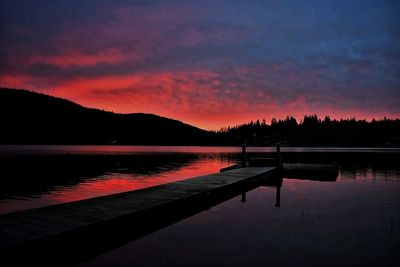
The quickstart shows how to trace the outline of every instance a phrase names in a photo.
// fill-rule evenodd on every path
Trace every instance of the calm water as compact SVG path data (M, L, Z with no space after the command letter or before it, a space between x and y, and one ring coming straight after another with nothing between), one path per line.
M240 147L184 147L164 146L160 147L144 146L24 146L2 145L0 151L0 213L5 213L55 204L148 187L201 175L217 172L222 168L237 163L240 159ZM324 158L328 162L347 162L355 156L361 161L347 163L353 172L364 172L375 165L367 165L385 155L384 160L388 157L392 162L400 153L400 149L361 148L288 148L283 147L282 150L288 161L299 161L298 156L303 161L315 162ZM249 156L260 157L268 155L276 150L272 147L248 147ZM380 166L378 171L386 171L394 166Z
M242 196L238 196L182 221L122 246L81 264L81 266L302 266L314 265L335 266L386 266L394 263L400 250L400 179L399 149L291 148L284 150L284 159L291 161L322 162L337 162L340 167L340 174L336 182L321 182L308 180L284 179L280 197L280 207L275 207L277 187L260 186L246 193L246 202L242 202ZM240 157L240 148L174 147L54 147L28 147L0 146L1 168L0 209L2 213L87 198L146 187L215 172L221 168L236 163ZM252 148L249 156L261 157L270 155L274 148Z
M80 266L397 266L397 262L400 245L400 175L398 171L393 172L375 171L371 169L356 171L343 171L336 182L319 182L284 179L281 191L281 207L275 207L276 187L260 187L246 193L246 203L241 202L241 195L203 212L81 264Z
M0 149L0 159L3 164L0 168L1 175L0 184L0 214L21 210L57 204L143 188L206 174L218 172L221 168L237 163L238 148L170 147L137 147L105 146L3 146Z
M215 147L193 146L87 146L71 145L67 146L59 145L55 146L51 145L26 145L22 146L16 145L0 145L0 155L10 155L33 154L35 155L42 154L119 154L154 153L239 153L242 149L239 147ZM364 152L375 152L396 153L400 153L400 148L381 148L367 147L363 148L323 147L282 147L281 152ZM253 152L275 152L276 148L274 147L248 147L246 151Z

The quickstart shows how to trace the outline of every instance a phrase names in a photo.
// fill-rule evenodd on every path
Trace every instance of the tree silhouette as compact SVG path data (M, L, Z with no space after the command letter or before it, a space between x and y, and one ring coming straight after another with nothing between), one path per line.
M273 118L270 124L266 123L265 119L236 126L224 128L218 131L206 131L179 121L161 117L151 114L136 113L132 114L117 114L96 109L86 108L67 100L22 90L0 88L0 144L93 144L148 145L229 145L240 146L245 139L248 145L266 146L273 145L279 141L284 145L297 146L387 146L396 147L400 146L400 120L384 118L378 120L374 119L370 122L353 118L349 119L331 119L328 115L322 120L316 115L305 115L299 122L292 116L278 120Z

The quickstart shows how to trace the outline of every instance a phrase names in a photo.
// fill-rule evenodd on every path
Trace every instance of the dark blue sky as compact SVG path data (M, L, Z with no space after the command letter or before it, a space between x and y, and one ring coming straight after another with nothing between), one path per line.
M320 0L294 1L71 1L64 0L44 1L1 1L0 22L0 82L0 86L24 88L67 98L84 105L121 112L149 112L186 121L204 128L216 128L259 118L283 117L289 115L300 117L305 114L316 113L321 116L370 118L375 117L400 117L400 1L324 1Z

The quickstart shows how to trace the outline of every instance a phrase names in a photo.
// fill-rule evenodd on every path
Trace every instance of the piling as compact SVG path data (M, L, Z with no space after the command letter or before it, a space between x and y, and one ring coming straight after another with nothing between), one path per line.
M281 186L278 185L276 188L276 200L275 207L280 207L280 198L281 190Z
M276 149L277 167L279 169L281 169L282 165L281 157L280 148L280 143L278 143L280 142L276 143Z
M242 167L246 167L247 159L246 145L245 141L242 145Z

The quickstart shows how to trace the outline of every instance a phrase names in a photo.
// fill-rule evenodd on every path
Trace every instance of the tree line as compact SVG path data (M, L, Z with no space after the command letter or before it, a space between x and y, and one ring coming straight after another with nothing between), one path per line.
M199 145L238 146L245 142L249 145L260 146L271 146L278 142L284 145L295 146L377 146L400 147L400 119L391 119L385 118L371 121L352 119L332 119L327 116L322 119L315 115L307 115L298 122L294 117L289 116L284 119L272 119L269 124L264 120L258 120L232 127L224 128L218 131L208 131L174 120L150 114L120 114L84 107L67 100L23 90L0 88L0 144L96 144L119 145Z
M272 119L270 124L267 124L265 120L258 120L232 127L223 128L215 133L225 143L236 145L245 141L248 145L273 145L277 142L287 145L294 146L387 146L392 147L400 145L400 119L390 119L386 118L371 121L359 120L355 118L345 119L331 119L328 115L322 119L315 115L305 115L299 122L293 116L288 116L284 119Z

